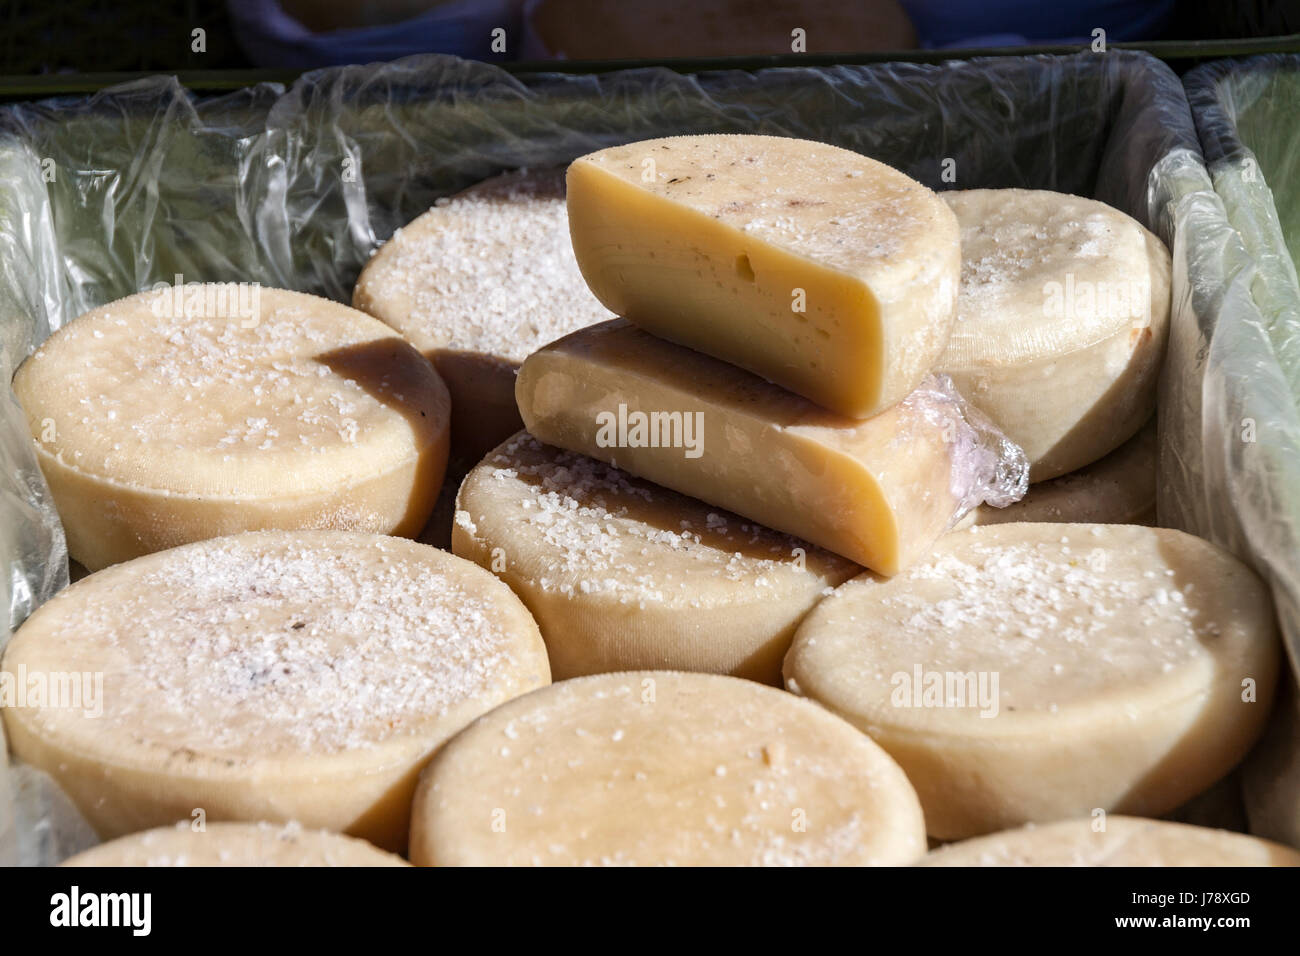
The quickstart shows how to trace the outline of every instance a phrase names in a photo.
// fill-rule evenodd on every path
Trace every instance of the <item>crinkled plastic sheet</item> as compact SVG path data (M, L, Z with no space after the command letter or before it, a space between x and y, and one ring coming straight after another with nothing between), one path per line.
M288 89L268 83L215 99L194 99L168 77L128 83L94 96L6 107L0 113L0 329L6 375L49 332L88 308L165 280L257 281L347 300L356 275L377 244L442 196L508 168L561 164L594 149L642 138L677 133L723 131L792 135L835 143L885 161L935 188L1029 187L1097 197L1140 219L1173 245L1178 224L1149 193L1161 158L1180 150L1193 176L1200 155L1181 84L1164 65L1144 54L1113 50L1105 54L995 59L934 65L895 64L680 75L662 68L595 75L514 77L493 66L439 55L310 73ZM0 401L0 453L6 460L0 559L11 572L10 618L15 624L67 580L63 543L11 394ZM1197 390L1202 370L1181 351L1170 378ZM1227 488L1224 474L1207 470L1211 496Z
M1271 583L1294 675L1300 672L1300 290L1296 266L1300 247L1300 57L1271 55L1240 62L1226 61L1201 66L1187 75L1186 84L1215 196L1202 201L1214 210L1217 229L1199 215L1193 233L1201 239L1192 283L1194 321L1184 323L1180 353L1196 365L1202 383L1199 395L1183 394L1162 410L1162 418L1184 429L1188 439L1179 445L1186 452L1162 506L1183 525L1249 557ZM1300 846L1300 756L1293 748L1300 735L1300 716L1294 691L1281 703L1269 741L1248 762L1246 776L1247 804L1253 831ZM1211 479L1198 485L1197 467ZM1249 424L1256 441L1242 440ZM1231 228L1225 231L1218 221L1225 216Z

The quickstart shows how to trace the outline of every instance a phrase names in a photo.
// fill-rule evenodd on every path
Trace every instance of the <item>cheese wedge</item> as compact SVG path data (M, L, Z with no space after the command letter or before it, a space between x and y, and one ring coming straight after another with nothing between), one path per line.
M567 680L494 710L451 741L423 773L413 809L411 859L418 865L903 865L925 853L924 825L914 791L895 763L877 746L845 722L804 700L755 683L716 675L639 671Z
M505 585L467 561L406 539L342 532L255 532L202 542L143 557L91 575L46 603L22 625L5 652L0 677L28 690L1 712L16 756L52 774L104 839L203 815L207 821L290 821L362 837L386 849L404 849L411 797L419 770L442 743L483 712L550 681L544 645L529 613ZM83 692L78 699L54 691L63 686Z
M441 485L447 456L449 401L446 388L431 364L387 326L353 309L318 297L281 290L198 284L138 294L88 312L55 333L19 368L13 386L36 442L39 461L66 532L70 556L91 570L185 543L247 530L319 528L415 535L425 523Z
M522 427L514 400L514 379L519 363L535 349L576 329L613 317L588 290L574 258L565 203L563 169L522 170L497 176L446 199L398 231L370 259L355 285L352 304L396 329L432 361L449 388L452 402L451 439L456 456L475 461Z
M929 853L918 865L927 866L996 867L1177 867L1300 866L1300 853L1280 845L1241 834L1191 825L1116 815L1105 815L1021 828L945 845Z
M1158 453L1155 418L1132 438L1100 460L1068 474L1031 485L1023 498L1002 508L982 505L972 510L956 527L1017 522L1055 522L1152 525L1156 524L1156 470Z
M197 832L191 822L182 821L173 826L162 827L116 839L70 858L60 865L70 867L401 867L410 865L400 857L380 850L365 841L324 831L304 829L300 824L238 823L210 823Z
M942 193L961 226L962 271L956 323L937 370L949 375L963 395L992 419L1029 456L1033 483L1056 477L1098 460L1133 436L1154 413L1156 385L1167 339L1170 308L1170 255L1161 241L1132 218L1099 201L1047 191L1000 189Z
M883 574L894 574L924 552L966 507L974 505L1000 465L1015 473L1014 456L1000 461L985 435L967 421L961 401L935 387L918 390L902 402L865 421L845 418L731 365L654 337L620 319L573 333L528 357L518 377L517 398L528 431L541 441L606 461L635 475L818 545ZM1023 459L1019 460L1019 492L1023 492Z
M1170 811L1219 780L1246 754L1264 727L1278 677L1279 643L1267 588L1249 568L1217 546L1178 531L1130 526L1029 523L974 528L944 536L927 559L889 581L864 574L844 585L812 611L799 628L785 664L786 688L809 697L855 724L893 754L918 790L932 838L959 839L1019 825L1090 815L1094 809L1154 817Z
M747 135L697 135L651 140L602 150L577 159L568 170L568 207L574 252L585 279L604 306L654 334L738 365L842 415L864 419L894 404L916 388L945 350L954 314L960 259L956 219L935 193L886 165L834 146L789 138Z
M542 444L527 433L519 433L493 452L469 474L461 487L452 539L453 552L493 571L518 594L539 624L556 680L596 673L655 668L728 674L778 684L782 661L799 620L832 588L861 572L859 566L830 552L632 476L595 459Z

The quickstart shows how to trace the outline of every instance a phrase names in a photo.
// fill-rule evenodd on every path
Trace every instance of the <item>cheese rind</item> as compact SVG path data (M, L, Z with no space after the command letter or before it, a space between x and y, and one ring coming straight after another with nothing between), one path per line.
M961 230L962 270L956 322L936 370L949 375L963 395L992 419L1029 456L1033 483L1054 478L1101 458L1131 437L1152 415L1169 322L1171 259L1162 242L1133 219L1099 201L1047 191L998 189L945 192L941 195L956 215Z
M505 442L472 471L461 486L452 540L452 551L494 572L518 594L539 624L555 680L598 673L656 668L726 674L776 684L796 625L825 592L860 572L858 566L823 549L637 478L592 458L546 446L524 431Z
M864 419L896 403L918 386L944 351L954 314L960 258L955 218L935 193L892 168L836 146L780 137L741 135L699 135L650 140L602 150L577 159L568 169L568 208L575 255L591 290L611 311L664 338L745 368L842 415Z
M946 845L929 853L918 866L1005 867L1117 866L1134 867L1300 866L1300 854L1284 846L1238 833L1178 823L1108 814L1104 818L1090 817L1024 827Z
M1024 461L966 418L963 403L937 385L920 390L868 421L845 418L731 365L655 337L620 319L576 332L528 357L516 383L519 407L529 432L542 441L606 461L638 476L809 541L883 574L893 574L924 552L964 509L994 495L993 486L1023 494Z
M411 860L420 865L899 865L915 861L925 850L923 821L912 787L888 755L850 725L806 701L756 683L714 675L639 670L563 681L492 711L450 742L423 773L412 817Z
M389 850L404 848L410 800L420 768L443 742L484 711L550 681L545 648L529 613L505 585L468 561L405 539L350 532L255 532L192 544L127 562L91 575L47 602L22 625L4 653L3 670L21 685L23 675L82 675L82 707L61 698L28 696L1 711L15 754L53 776L105 839L191 817L200 808L208 820L285 821L357 835ZM99 674L102 686L84 683Z
M402 228L377 250L360 274L354 290L353 305L396 329L430 360L447 383L452 402L451 438L455 455L476 461L522 426L514 400L514 379L519 363L535 349L571 331L612 317L586 287L573 255L565 204L564 169L521 170L494 177L437 203L434 207Z
M65 860L61 865L69 867L401 867L410 865L400 857L381 850L362 840L324 831L305 829L297 824L239 823L205 823L203 830L197 832L191 822L181 821L175 825L162 827L118 838Z
M415 535L424 524L441 484L447 455L449 406L447 389L431 365L392 330L360 312L312 295L258 288L255 315L237 310L238 295L211 284L185 292L178 310L175 289L141 293L87 312L51 336L18 370L13 385L35 439L39 460L67 535L70 556L91 570L188 542L249 530L319 528Z
M979 527L944 536L927 559L889 581L863 574L816 606L800 626L785 664L786 685L854 723L895 757L917 787L932 838L959 839L1023 824L1087 815L1095 809L1154 816L1170 811L1223 777L1247 752L1263 728L1278 676L1278 639L1267 589L1251 570L1220 548L1179 531L1130 526L1026 523Z
M1154 525L1156 521L1156 484L1157 444L1156 427L1154 417L1134 437L1100 460L1068 474L1031 485L1023 498L1002 508L982 505L972 510L956 528L1015 522L1055 522Z

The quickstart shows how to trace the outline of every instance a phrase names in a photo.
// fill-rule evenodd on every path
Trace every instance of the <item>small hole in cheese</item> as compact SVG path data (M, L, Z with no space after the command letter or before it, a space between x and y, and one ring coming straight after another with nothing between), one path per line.
M750 262L748 255L743 253L736 259L736 271L739 276L745 280L751 282L755 281L755 275Z

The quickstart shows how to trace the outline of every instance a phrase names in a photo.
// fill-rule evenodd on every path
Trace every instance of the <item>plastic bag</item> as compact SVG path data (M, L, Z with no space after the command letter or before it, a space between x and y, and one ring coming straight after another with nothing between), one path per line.
M1271 584L1294 676L1300 672L1300 285L1295 264L1300 253L1300 92L1300 57L1275 55L1208 64L1190 72L1185 80L1216 196L1201 200L1195 233L1204 239L1190 255L1198 263L1191 286L1195 323L1186 323L1179 354L1195 366L1201 389L1198 415L1190 414L1189 401L1161 411L1184 432L1182 469L1167 490L1166 510L1185 528L1216 540L1250 560ZM1286 751L1300 736L1294 688L1278 706L1267 741L1249 758L1246 775L1247 809L1253 832L1300 846L1300 781L1296 754ZM1210 227L1215 213L1229 222L1230 232Z

